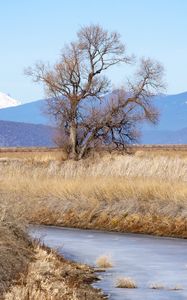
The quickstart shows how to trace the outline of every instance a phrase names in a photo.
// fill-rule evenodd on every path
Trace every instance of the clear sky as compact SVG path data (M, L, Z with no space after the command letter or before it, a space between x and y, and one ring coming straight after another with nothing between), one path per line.
M0 91L10 94L14 98L20 99L22 102L26 102L43 98L44 95L42 87L35 84L29 78L25 77L23 71L25 67L32 65L38 60L49 61L53 63L57 58L63 45L74 39L76 32L83 25L98 23L108 30L117 30L121 35L122 40L127 46L128 53L133 53L138 56L148 56L158 60L164 64L166 73L167 89L167 93L172 94L187 91L187 0L29 0L1 0L0 5ZM115 84L122 84L128 74L128 70L124 67L119 69L115 69L108 75Z

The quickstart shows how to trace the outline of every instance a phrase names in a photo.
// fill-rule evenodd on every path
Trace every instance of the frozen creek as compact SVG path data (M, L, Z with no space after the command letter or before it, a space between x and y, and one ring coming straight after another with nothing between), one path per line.
M187 299L187 240L179 239L154 237L145 235L104 232L103 231L75 229L46 226L35 226L30 228L29 232L32 237L38 238L48 246L52 248L57 249L59 253L63 254L65 258L95 266L94 265L97 258L102 255L109 255L113 263L113 267L106 270L106 272L97 275L102 279L94 284L94 286L102 289L108 295L110 300L182 300ZM130 277L136 281L138 289L123 289L115 287L116 279L122 277ZM160 284L164 286L164 289L150 289L150 284ZM182 290L171 290L177 286L181 286Z

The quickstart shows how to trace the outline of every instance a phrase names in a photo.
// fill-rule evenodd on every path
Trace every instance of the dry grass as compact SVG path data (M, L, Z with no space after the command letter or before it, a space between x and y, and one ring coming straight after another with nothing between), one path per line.
M0 163L0 183L1 201L7 201L17 204L13 211L17 210L18 216L20 211L30 222L38 223L87 228L93 228L122 231L151 233L161 235L178 236L187 237L187 160L179 157L167 157L159 156L145 158L129 155L106 155L101 158L87 159L79 162L69 161L62 162L54 161L48 163L23 161L21 160L10 160Z
M92 271L88 266L80 265L66 261L61 258L53 252L46 249L43 249L39 246L34 249L35 252L34 259L29 265L28 270L26 275L24 274L17 283L12 286L8 292L4 294L4 300L27 300L25 299L34 300L80 300L84 299L91 300L95 299L100 300L104 298L100 291L90 287L87 283L91 283L95 278Z
M162 147L159 149L154 149L154 147L151 149L150 147L149 152L146 148L138 149L136 150L138 151L134 151L134 154L139 157L143 157L143 158L147 157L151 158L151 157L155 158L156 157L168 157L172 158L177 157L184 159L187 159L187 146L185 145L184 147L184 144L180 150L180 147L175 149L173 148L172 150L172 146L169 148L163 146L163 149Z
M67 159L67 154L65 149L54 148L40 147L22 147L18 148L14 147L8 148L10 147L0 148L0 158L19 159L38 161L47 162L47 161L56 160L63 161ZM124 154L128 153L130 154L134 154L135 156L144 158L146 157L150 158L154 157L179 157L184 159L187 158L187 145L138 145L132 146L131 144L126 150L126 152L122 151L119 153ZM98 157L102 158L108 154L108 152L102 149L96 151L98 152L91 152L89 157ZM114 156L120 152L113 151Z
M129 288L127 289L132 288L137 288L137 284L136 283L132 278L126 277L121 277L123 278L118 278L116 283L116 287L119 288Z
M67 159L67 155L64 150L58 149L50 150L46 148L42 149L43 148L39 148L38 150L34 148L23 148L19 150L19 147L16 151L16 148L10 149L12 148L8 148L4 150L1 147L0 150L0 160L5 159L13 159L13 160L17 159L19 160L20 159L29 161L34 162L47 162L56 160L57 161L63 161Z
M97 267L102 268L110 268L114 265L113 264L111 260L110 256L106 255L101 255L103 256L98 257L96 261L96 263Z

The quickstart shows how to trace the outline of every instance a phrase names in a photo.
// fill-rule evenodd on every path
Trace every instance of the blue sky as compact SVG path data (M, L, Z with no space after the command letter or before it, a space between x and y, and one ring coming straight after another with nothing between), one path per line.
M29 78L25 77L23 71L25 67L32 65L38 60L50 61L52 64L57 59L61 49L65 43L75 39L77 30L83 25L98 23L108 30L117 30L121 35L122 41L126 44L129 54L133 53L138 56L148 56L158 60L164 64L166 73L167 89L167 93L177 93L187 91L187 17L187 0L96 0L92 1L80 0L7 0L5 1L0 1L0 10L1 14L0 21L0 91L10 94L14 98L20 99L22 102L26 102L43 98L44 95L42 87L33 83ZM129 70L124 66L119 68L115 68L108 74L115 86L122 84L128 75Z

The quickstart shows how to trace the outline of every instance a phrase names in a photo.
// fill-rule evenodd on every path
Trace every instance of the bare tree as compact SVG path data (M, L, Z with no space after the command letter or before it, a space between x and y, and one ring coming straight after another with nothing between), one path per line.
M54 117L61 131L63 141L68 141L70 152L70 156L74 159L81 159L88 150L88 149L97 145L114 146L118 148L124 147L128 143L136 140L137 136L137 132L136 127L139 122L146 119L153 123L157 121L158 113L151 103L152 97L158 93L163 87L162 79L163 73L163 68L159 63L149 59L142 59L134 81L128 81L126 86L106 96L110 89L110 82L105 75L106 71L114 65L132 63L133 58L128 56L124 45L120 40L119 34L115 32L110 33L97 25L83 27L77 34L77 41L69 44L62 51L59 61L52 67L48 64L40 63L36 64L34 68L28 68L25 73L32 77L34 81L43 83L48 97L47 103L48 113Z

